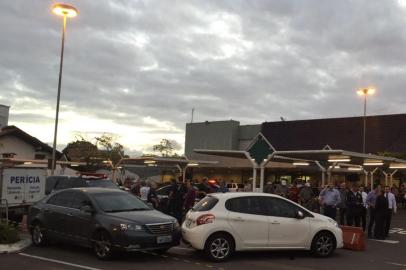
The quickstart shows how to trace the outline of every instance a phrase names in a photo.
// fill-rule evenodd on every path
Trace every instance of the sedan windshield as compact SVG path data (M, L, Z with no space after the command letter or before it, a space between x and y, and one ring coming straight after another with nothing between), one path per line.
M113 192L109 193L97 193L92 195L96 202L99 207L105 212L123 212L132 211L151 210L151 208L135 196L125 192Z

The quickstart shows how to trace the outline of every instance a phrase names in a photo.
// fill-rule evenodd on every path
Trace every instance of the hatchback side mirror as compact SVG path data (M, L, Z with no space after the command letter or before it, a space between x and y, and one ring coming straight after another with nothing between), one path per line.
M83 205L85 206L81 206L80 209L82 211L88 213L93 213L94 211L92 207L88 205Z
M304 217L305 217L303 212L299 210L298 210L296 214L296 218L299 219L304 219Z

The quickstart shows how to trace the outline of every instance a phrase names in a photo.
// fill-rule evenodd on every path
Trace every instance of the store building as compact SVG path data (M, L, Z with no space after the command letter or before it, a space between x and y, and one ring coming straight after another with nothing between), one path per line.
M223 150L237 151L242 150L247 150L256 138L260 135L268 145L264 145L278 151L297 150L342 149L347 151L362 152L363 138L363 117L339 118L289 121L266 122L256 125L241 125L235 120L195 123L187 123L186 128L185 155L189 158L214 161L218 161L217 165L208 165L193 169L191 177L198 179L204 176L228 181L243 182L252 176L252 167L249 160L235 159L229 157L195 154L194 149ZM406 114L397 114L395 115L387 115L367 116L366 121L366 152L373 154L396 153L406 153ZM272 181L283 178L289 181L299 178L319 182L320 178L319 173L309 169L285 164L272 164L265 172L265 181ZM346 174L337 174L333 176L335 182L347 178ZM398 177L402 178L404 176L399 172Z

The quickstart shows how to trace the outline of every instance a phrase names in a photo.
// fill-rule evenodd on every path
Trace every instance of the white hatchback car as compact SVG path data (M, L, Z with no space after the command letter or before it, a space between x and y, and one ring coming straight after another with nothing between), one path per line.
M197 250L204 250L209 259L216 261L223 261L229 258L234 251L257 250L290 249L297 250L311 250L314 255L321 257L326 257L332 254L336 248L342 248L343 244L342 232L335 221L325 216L311 212L297 204L280 196L262 193L217 193L208 195L197 204L187 213L185 221L182 225L182 233L184 241L188 243Z

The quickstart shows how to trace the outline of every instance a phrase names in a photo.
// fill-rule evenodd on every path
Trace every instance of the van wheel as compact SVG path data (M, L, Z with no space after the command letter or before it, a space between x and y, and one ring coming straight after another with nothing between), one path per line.
M335 239L333 235L331 233L327 232L319 232L314 238L312 242L311 250L313 254L317 257L328 257L334 252L335 248Z
M103 260L107 260L111 258L113 254L111 239L108 233L104 231L100 231L98 232L97 232L94 239L93 248L94 252L98 259Z
M206 242L204 251L206 255L211 261L218 262L226 261L234 252L235 248L235 245L233 239L228 235L223 233L219 233L211 236L209 238Z
M44 228L40 222L35 222L31 230L31 235L32 241L35 246L45 246L47 242L47 240L46 233Z

